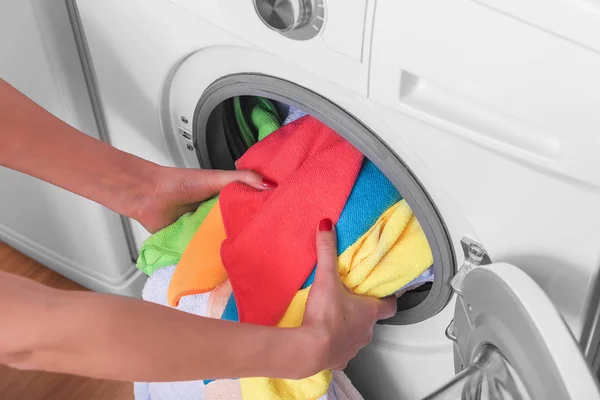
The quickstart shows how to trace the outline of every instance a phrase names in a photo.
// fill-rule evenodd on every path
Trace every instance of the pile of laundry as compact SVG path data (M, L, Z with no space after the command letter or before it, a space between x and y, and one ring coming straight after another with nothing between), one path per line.
M379 169L341 136L314 118L292 108L283 124L277 110L267 99L257 98L248 109L239 108L236 114L237 123L245 132L242 140L247 148L236 162L237 169L251 169L278 183L276 190L260 191L238 183L230 184L216 197L204 202L195 213L186 214L173 224L151 236L142 247L137 267L150 276L142 294L145 300L172 307L197 315L226 320L282 327L300 326L316 267L315 228L322 218L330 218L337 226L339 272L343 283L355 293L379 298L403 293L433 280L433 259L425 234L407 203ZM135 383L135 400L225 400L253 400L300 399L354 400L362 398L343 372L322 371L317 375L300 380L249 378L166 383Z

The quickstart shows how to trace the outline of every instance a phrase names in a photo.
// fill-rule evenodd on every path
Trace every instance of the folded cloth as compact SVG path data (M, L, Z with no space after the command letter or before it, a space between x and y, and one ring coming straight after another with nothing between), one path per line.
M168 294L168 304L176 307L182 297L192 294L206 293L212 290L227 279L227 275L222 263L220 253L221 244L226 236L219 201L217 201L193 237L182 256L169 285Z
M343 283L355 293L380 298L389 296L416 278L432 265L433 257L426 237L420 225L404 199L386 210L370 229L338 257L338 268ZM241 379L243 399L256 399L273 400L280 399L280 393L287 394L282 398L310 399L327 392L331 378L331 371L324 371L307 379L297 380L262 378ZM280 327L297 327L301 325L310 286L297 292L278 325Z
M216 202L217 198L213 198L202 203L194 213L187 213L182 216L174 223L150 236L142 245L136 267L148 275L150 275L160 268L178 263L183 253L196 231Z
M288 114L284 121L282 125L283 126L287 125L294 121L307 115L305 112L293 106L289 106L288 113Z
M176 222L150 236L142 245L136 267L148 275L150 275L160 268L178 263L192 238L219 197L215 197L202 203L194 213L188 213L179 218ZM275 107L269 100L258 97L250 111L250 115L245 115L242 109L237 117L239 123L243 120L249 130L256 130L258 134L258 139L262 140L280 127L280 120Z
M333 222L337 221L356 180L363 158L362 154L339 135L314 118L307 116L278 130L276 135L271 135L248 150L237 162L237 169L252 169L278 183L278 188L267 191L260 191L239 183L233 183L224 188L220 195L220 204L227 238L221 245L221 257L232 286L240 319L244 322L266 325L274 325L280 320L292 298L309 275L316 261L314 234L315 228L322 218L330 218ZM256 238L269 238L262 241Z

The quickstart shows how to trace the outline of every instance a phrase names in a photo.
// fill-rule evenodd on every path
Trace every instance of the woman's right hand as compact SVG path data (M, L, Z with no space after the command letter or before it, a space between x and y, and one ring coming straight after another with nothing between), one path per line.
M32 369L74 374L104 379L130 381L165 382L264 376L278 378L305 378L326 369L341 370L370 340L376 320L392 317L396 310L395 299L380 300L356 295L344 287L338 274L335 234L331 223L321 223L317 237L318 269L308 297L302 327L283 329L200 317L156 304L125 297L86 292L55 290L13 275L0 272L0 363L23 369ZM144 340L139 340L139 332L144 332Z
M379 320L392 317L397 311L396 297L381 299L356 295L343 285L338 271L337 250L335 228L330 220L322 220L316 233L318 265L314 282L310 290L304 315L302 327L310 330L317 347L318 363L315 367L320 371L325 369L342 370L352 358L356 356L359 350L370 342L374 324Z

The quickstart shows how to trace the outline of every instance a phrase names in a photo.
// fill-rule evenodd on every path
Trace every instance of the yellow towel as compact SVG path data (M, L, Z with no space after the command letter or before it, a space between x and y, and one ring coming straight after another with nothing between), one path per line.
M338 266L341 278L345 285L355 293L381 298L392 294L416 278L433 264L433 257L426 237L420 225L404 199L385 211L374 225L360 238L338 257ZM295 399L309 400L317 399L326 393L331 382L331 371L323 371L318 374L304 380L295 380L260 378L240 378L243 400L264 400ZM283 327L296 327L301 325L310 287L298 292L290 304L278 326Z
M358 294L381 298L392 294L415 279L433 264L433 257L426 237L419 223L406 201L402 200L384 212L374 226L344 252L339 258L339 270L344 284L354 292Z

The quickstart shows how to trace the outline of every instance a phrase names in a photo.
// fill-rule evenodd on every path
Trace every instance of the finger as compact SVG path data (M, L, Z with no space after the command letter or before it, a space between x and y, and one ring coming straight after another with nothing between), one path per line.
M315 282L323 282L321 283L340 281L338 269L337 250L337 243L334 225L330 219L323 219L319 225L316 237L317 263L317 268L315 276Z
M215 177L215 181L213 185L211 185L215 192L219 192L227 185L234 182L240 182L260 190L265 190L274 189L277 187L277 183L251 170L240 170L238 171L220 171Z
M394 296L392 296L379 300L378 313L378 319L381 320L390 318L394 316L397 312L397 298Z
M268 190L277 188L277 183L272 180L265 177L253 171L249 170L241 170L236 172L237 176L236 179L237 181L260 190Z

